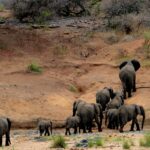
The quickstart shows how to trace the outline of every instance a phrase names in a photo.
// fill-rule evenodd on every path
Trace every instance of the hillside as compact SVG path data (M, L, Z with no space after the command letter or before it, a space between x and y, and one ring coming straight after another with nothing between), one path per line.
M118 75L119 70L118 67L119 63L127 59L135 58L140 60L142 66L137 73L137 91L132 98L126 100L126 103L136 103L144 106L146 110L146 119L148 120L150 116L150 75L150 60L145 60L144 57L145 53L143 48L144 38L137 34L127 36L116 32L105 32L95 31L89 28L96 24L92 19L82 20L78 20L71 26L63 25L57 28L47 28L35 29L29 26L20 26L6 25L8 26L0 25L0 68L1 72L0 77L0 115L10 117L13 122L13 126L16 128L20 127L25 128L35 127L38 118L50 118L54 121L56 126L58 126L62 124L66 117L72 114L72 104L76 98L81 98L89 102L95 102L95 95L97 90L107 86L112 87L116 90L121 90L121 84ZM31 64L38 64L42 69L42 73L35 73L29 72L27 68ZM88 23L88 27L84 25Z

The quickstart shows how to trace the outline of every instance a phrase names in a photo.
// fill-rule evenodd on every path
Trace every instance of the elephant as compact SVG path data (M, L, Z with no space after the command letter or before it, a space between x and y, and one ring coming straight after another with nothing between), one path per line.
M128 93L128 97L129 97L133 96L131 94L132 90L134 92L136 92L136 72L140 67L140 62L134 59L133 60L127 61L122 62L119 67L120 68L119 77L122 83L123 90L124 92L124 99L126 99L126 93Z
M123 95L119 92L118 91L115 95L115 96L107 105L106 110L111 109L115 109L116 108L117 109L124 104L124 102Z
M105 111L106 106L110 100L111 99L115 97L113 96L115 96L112 88L104 87L106 88L104 88L96 93L96 103L97 103L101 104L103 112L104 111Z
M138 122L137 117L139 115L143 116L141 127L141 129L143 129L145 118L145 111L143 107L143 106L138 105L134 104L130 104L132 105L124 105L120 107L118 111L119 111L119 116L120 130L118 131L123 132L123 129L126 123L132 120L132 122L131 126L130 131L134 131L134 124L136 124L137 130L140 131L140 127Z
M84 103L83 105L82 101L78 104L79 107L77 109L76 115L80 117L81 121L80 122L80 128L84 129L83 130L83 133L86 133L86 129L88 129L89 132L92 132L92 127L93 121L95 118L95 121L98 127L98 131L101 132L102 130L101 125L102 127L102 123L103 115L102 108L100 104L88 103ZM80 104L81 102L82 105L80 106Z
M51 121L50 120L48 121L48 120L41 120L38 122L38 128L40 133L40 136L42 136L43 135L43 132L45 136L48 135L49 136L51 132L51 135L52 135L52 121ZM45 133L44 132L45 132Z
M10 137L11 122L9 118L5 118L3 117L1 118L0 119L0 147L2 147L2 139L3 135L6 135L6 140L5 145L8 146L11 144Z
M65 134L66 136L69 131L69 135L71 135L70 128L73 128L74 130L74 134L78 133L77 132L77 128L79 128L80 122L80 118L77 116L71 116L66 119L65 127L66 125L66 130ZM80 133L80 128L79 131Z
M105 119L105 127L106 125L108 129L109 128L112 129L117 129L118 131L119 123L119 115L118 111L119 113L118 109L110 109L106 112L105 116L106 114ZM108 124L108 126L107 123L107 119L109 121Z

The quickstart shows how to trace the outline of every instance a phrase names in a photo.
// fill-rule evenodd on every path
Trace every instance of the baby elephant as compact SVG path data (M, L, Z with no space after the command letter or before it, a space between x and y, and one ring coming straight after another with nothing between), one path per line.
M52 122L51 121L47 121L47 120L40 120L38 124L38 128L39 128L40 136L42 136L43 134L44 133L45 136L47 135L49 136L50 134L51 133L52 136ZM44 132L45 132L45 133Z
M9 146L11 143L10 139L10 135L11 121L7 118L0 118L0 146L2 146L2 136L5 135L6 135L6 144L4 145Z
M78 116L71 116L66 119L66 132L65 132L65 135L67 135L68 131L70 136L71 135L70 128L73 128L74 129L74 134L76 134L77 133L77 128L79 127L79 124L80 124L80 118ZM80 130L80 129L79 129ZM80 132L80 131L79 131Z

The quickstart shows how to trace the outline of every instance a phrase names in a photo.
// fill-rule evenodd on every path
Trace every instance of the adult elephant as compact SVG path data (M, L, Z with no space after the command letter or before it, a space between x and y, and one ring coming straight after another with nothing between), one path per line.
M115 96L107 105L106 110L111 109L117 109L123 105L124 103L123 95L119 92L116 92Z
M2 146L2 139L3 135L6 135L6 140L5 145L8 146L11 144L10 138L10 134L11 122L9 118L0 118L0 146Z
M111 99L115 97L113 96L115 96L112 88L104 87L106 88L104 88L96 93L96 103L97 103L101 104L103 112L104 111L105 111L106 106L110 100Z
M86 129L88 129L89 132L92 132L92 125L94 118L95 120L95 121L98 127L98 130L99 132L102 131L101 125L102 127L102 121L103 117L102 108L100 104L88 103L87 103L83 101L76 101L78 102L74 104L77 104L73 106L76 108L77 108L75 114L76 112L76 115L80 117L80 128L82 128L84 133L86 133Z
M139 105L133 104L131 105L124 105L119 108L119 118L120 128L120 132L123 132L123 129L126 123L130 121L132 121L132 122L131 126L130 131L133 131L134 130L134 126L136 123L137 130L140 131L140 128L137 118L138 115L142 115L143 117L142 122L141 129L143 129L145 118L145 111L143 107Z
M118 109L110 109L106 112L105 121L105 126L107 126L107 128L114 129L118 129L119 125L119 113ZM107 125L107 121L108 119L108 123Z
M127 61L122 62L119 67L120 69L119 76L122 83L124 93L124 97L126 100L126 92L128 93L128 97L131 97L131 93L132 91L135 92L136 90L136 74L135 72L140 68L140 64L139 61L138 61L134 59L133 60Z

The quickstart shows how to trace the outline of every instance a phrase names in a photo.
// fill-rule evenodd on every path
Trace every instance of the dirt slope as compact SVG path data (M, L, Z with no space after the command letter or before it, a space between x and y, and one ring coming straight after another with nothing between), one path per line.
M144 40L141 38L135 38L134 40L126 42L118 42L113 44L109 44L104 37L103 39L104 33L96 32L89 32L87 28L82 28L64 27L52 29L41 29L23 28L11 26L0 26L0 68L1 72L0 77L0 115L10 117L13 121L15 127L34 127L38 118L50 118L56 122L62 122L67 116L72 114L72 103L77 98L82 98L89 102L95 102L95 94L98 89L101 89L106 86L111 86L116 90L120 90L121 86L118 74L119 70L117 66L123 60L131 58L137 58L141 61L142 65L141 69L137 72L137 92L133 95L134 96L125 102L129 103L137 103L143 105L147 111L147 118L150 117L149 111L150 109L150 88L142 88L145 87L150 87L150 68L145 66L145 61L143 58L143 53L140 48L142 47ZM27 72L27 66L32 63L38 63L43 69L42 74L31 73ZM121 34L120 39L124 37Z

